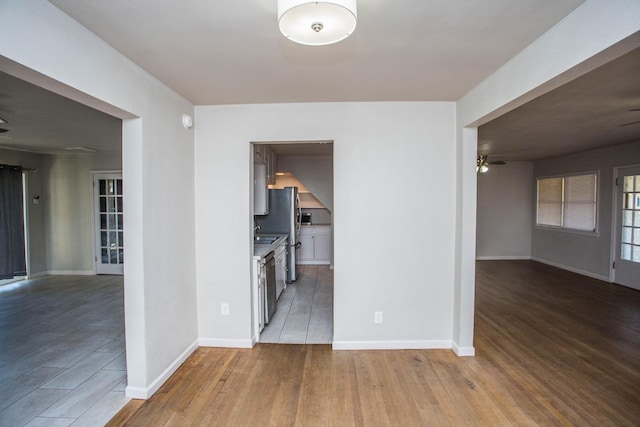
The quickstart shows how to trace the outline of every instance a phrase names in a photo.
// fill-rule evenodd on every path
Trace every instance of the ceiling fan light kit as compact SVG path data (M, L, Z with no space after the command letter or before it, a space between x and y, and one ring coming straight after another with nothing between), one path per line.
M488 160L488 156L486 155L478 155L477 158L477 163L476 172L481 173L485 173L489 171L489 165L504 165L507 163L504 161L499 160L497 161L489 162Z
M278 20L280 30L284 36L293 41L300 44L314 46L330 45L345 39L354 31L357 23L357 0L349 0L315 1L301 0L278 0Z

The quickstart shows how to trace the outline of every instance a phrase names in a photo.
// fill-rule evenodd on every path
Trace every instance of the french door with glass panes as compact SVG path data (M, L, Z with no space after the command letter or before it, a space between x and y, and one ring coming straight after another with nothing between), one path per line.
M118 173L95 173L93 183L95 198L96 249L95 258L97 274L123 274L124 253L123 234L123 198L122 175Z
M616 233L617 237L616 242L614 270L614 281L619 284L640 290L640 166L636 167L624 168L617 169L617 204L616 211L617 221Z

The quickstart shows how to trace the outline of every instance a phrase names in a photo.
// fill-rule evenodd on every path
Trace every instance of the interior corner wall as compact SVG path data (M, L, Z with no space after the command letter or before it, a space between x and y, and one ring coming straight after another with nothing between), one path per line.
M170 376L196 347L198 335L195 271L195 219L193 130L183 128L181 119L183 114L193 114L194 106L46 0L3 0L0 4L0 15L5 23L0 27L0 70L125 120L123 132L123 178L125 182L125 308L127 373L128 383L126 392L129 397L148 398Z
M334 348L388 348L427 347L450 348L452 343L455 218L455 107L454 103L343 103L206 106L196 107L196 242L200 339L250 342L258 333L252 329L252 292L250 261L252 250L251 176L250 141L334 140ZM373 323L375 310L384 312L384 324ZM222 316L218 308L223 303L230 303L230 315ZM369 207L374 214L363 217L362 207Z
M278 172L290 172L303 183L306 188L325 206L331 211L333 208L333 156L291 156L278 156L277 161L277 166Z
M575 233L546 229L532 225L532 255L534 259L607 281L609 280L612 259L611 248L613 236L612 224L613 220L612 216L614 199L614 167L640 164L640 141L633 143L611 146L570 155L541 160L534 163L534 179L551 176L586 173L599 171L597 225L598 233L594 235L581 233ZM535 215L535 203L531 215Z
M533 162L515 162L509 161L506 165L498 166L491 166L487 173L478 174L477 183L477 226L476 259L529 259L531 255L532 204L535 185L533 178Z

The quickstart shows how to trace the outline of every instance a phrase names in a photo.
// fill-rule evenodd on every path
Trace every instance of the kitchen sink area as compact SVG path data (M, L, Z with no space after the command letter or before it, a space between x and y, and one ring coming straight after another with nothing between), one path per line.
M254 238L254 244L266 244L270 245L274 243L279 239L286 237L287 236L281 235L256 235Z

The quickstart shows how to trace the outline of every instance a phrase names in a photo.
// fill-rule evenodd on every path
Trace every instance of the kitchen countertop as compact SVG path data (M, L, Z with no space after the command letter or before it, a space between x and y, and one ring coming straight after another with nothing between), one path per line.
M278 240L271 244L254 244L254 254L253 259L258 260L262 258L282 244L282 242L288 238L288 235L284 234L270 234L267 236L279 236Z

